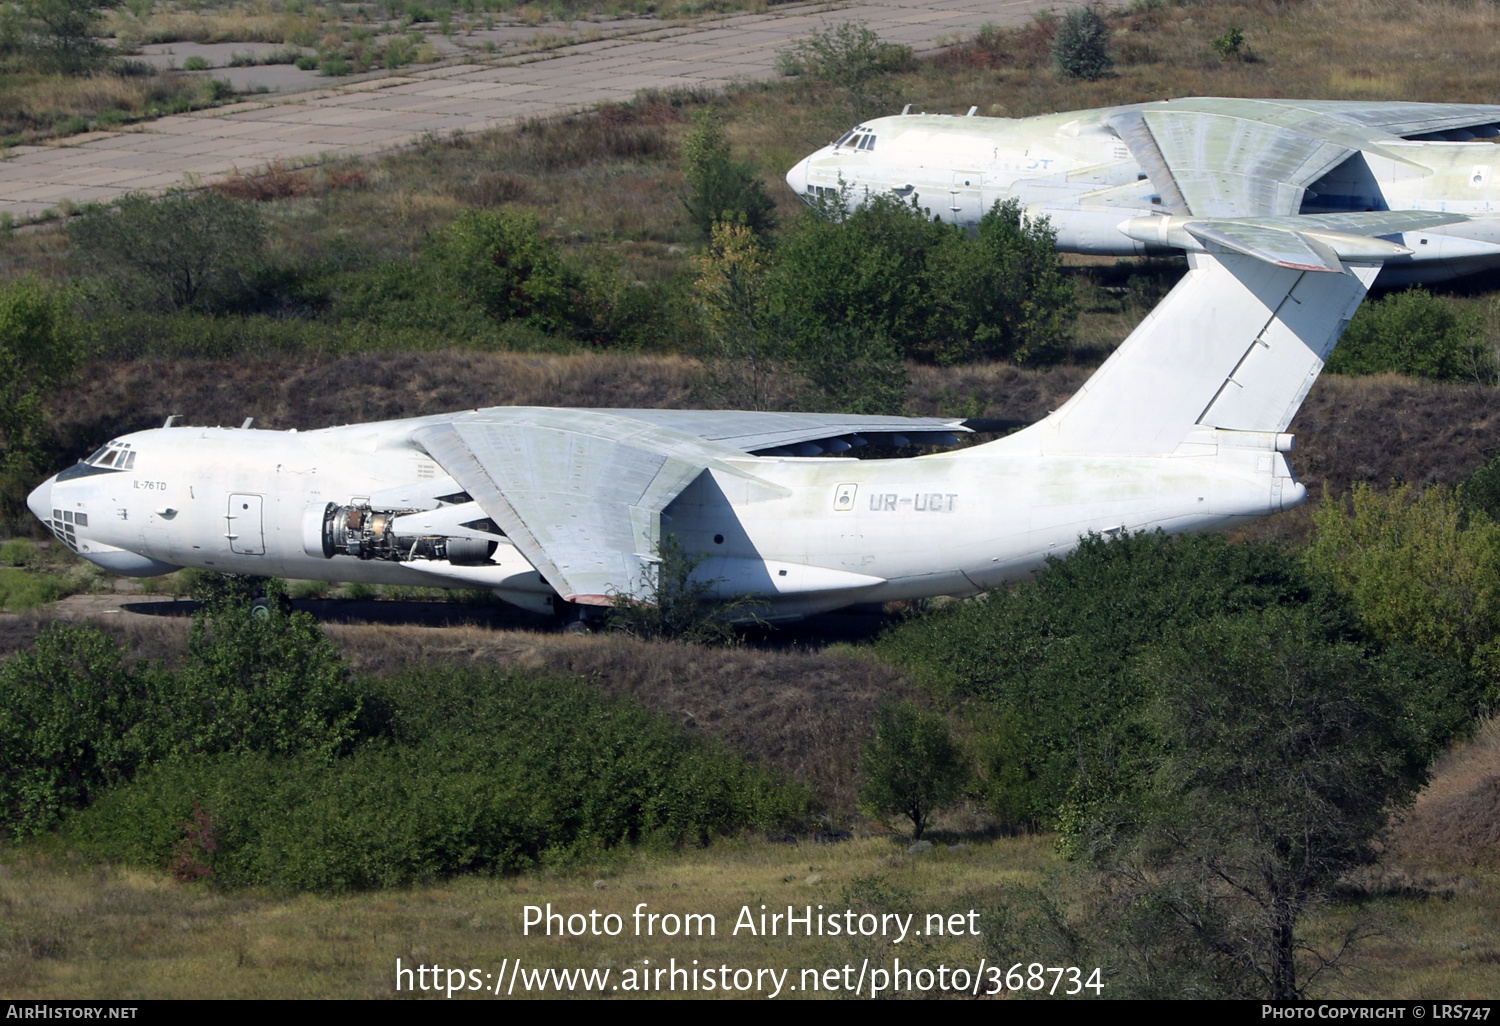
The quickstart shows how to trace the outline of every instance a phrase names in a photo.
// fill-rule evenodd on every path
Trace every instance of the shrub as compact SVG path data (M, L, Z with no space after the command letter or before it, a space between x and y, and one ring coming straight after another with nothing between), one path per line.
M656 562L648 566L631 595L615 595L608 622L609 630L644 638L666 638L701 644L724 644L734 640L734 625L737 619L751 618L748 603L722 600L713 596L715 580L694 579L694 573L707 557L703 554L689 555L674 536L666 533L659 543Z
M711 106L695 113L693 126L685 136L682 146L685 176L690 189L683 199L693 222L706 238L715 223L721 221L745 224L759 236L776 226L775 204L768 194L764 182L754 175L749 165L731 160L728 142L724 136L718 111Z
M1125 672L1133 655L1175 629L1189 627L1214 614L1228 615L1275 606L1296 607L1332 641L1358 635L1354 613L1324 584L1309 575L1296 557L1260 544L1230 545L1218 536L1169 537L1142 534L1113 541L1088 537L1068 559L1050 560L1034 584L990 593L985 600L931 611L893 629L878 642L880 650L932 686L985 700L1000 718L983 745L991 806L1012 823L1052 822L1066 801L1081 802L1138 786L1142 767L1142 681Z
M1092 7L1071 9L1063 18L1052 45L1052 59L1063 76L1094 81L1109 74L1114 66L1108 49L1110 34L1107 23L1098 10Z
M565 328L570 316L570 277L566 272L555 241L542 235L535 213L504 208L498 211L468 210L435 237L429 253L443 290L497 319L522 319L546 332Z
M0 443L0 470L22 471L38 461L47 432L47 397L68 379L89 347L89 330L72 311L70 294L24 277L0 287Z
M325 891L393 885L463 872L515 870L625 843L687 841L698 844L746 824L773 824L805 812L806 797L712 746L692 742L677 725L632 706L605 702L592 689L571 681L518 673L438 672L403 677L384 687L383 697L395 714L392 741L370 744L333 762L307 755L279 759L257 754L192 758L157 766L71 820L69 840L108 857L159 867L172 861L195 826L194 802L211 818L216 849L195 859L222 885L268 884Z
M911 48L903 45L883 42L875 32L862 23L845 22L813 33L777 54L777 65L782 74L806 74L840 87L856 88L875 76L907 70L916 63Z
M1353 375L1391 372L1440 380L1467 380L1492 381L1496 372L1495 356L1481 333L1478 315L1471 311L1460 312L1419 286L1364 304L1354 316L1325 367L1331 373Z
M1382 641L1410 645L1458 659L1500 682L1500 524L1481 513L1470 513L1460 493L1434 486L1419 494L1405 485L1382 495L1361 482L1347 498L1329 495L1314 513L1315 536L1305 555L1310 566L1329 577L1352 601L1369 633Z
M1023 223L1017 203L999 204L980 221L977 237L949 224L933 221L914 205L889 196L874 196L845 214L829 208L836 220L808 212L777 248L766 285L767 310L784 319L789 335L819 335L840 324L870 339L888 338L902 356L947 363L979 358L1045 363L1063 354L1075 310L1071 285L1058 269L1052 233L1045 221Z
M206 58L200 55L191 55L185 59L182 66L185 71L196 71L207 70L210 66Z
M873 815L883 817L904 815L913 822L913 840L920 840L933 814L952 804L961 794L967 781L967 767L941 716L917 711L909 702L885 704L877 710L875 735L864 747L861 765L864 781L860 791L860 805Z
M93 274L123 306L162 310L222 310L243 298L247 281L259 262L265 238L265 223L252 205L212 191L171 190L158 199L135 193L121 198L116 209L91 208L67 226L71 250L84 270Z
M1244 33L1240 28L1232 26L1227 29L1225 33L1213 39L1210 44L1212 48L1221 60L1228 60L1235 57L1243 56L1242 47L1244 43Z
M0 665L0 827L17 836L51 829L64 811L85 806L109 785L131 777L149 745L140 720L146 698L144 682L124 669L119 648L98 629L53 623L42 632L34 648Z

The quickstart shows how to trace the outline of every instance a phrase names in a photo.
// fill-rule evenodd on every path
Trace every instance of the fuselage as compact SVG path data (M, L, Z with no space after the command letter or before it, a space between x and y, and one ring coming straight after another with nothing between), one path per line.
M983 445L905 459L746 457L731 459L733 474L708 469L667 507L663 521L688 552L705 557L697 572L724 596L756 595L771 617L802 615L858 602L970 594L1026 575L1091 532L1208 530L1295 505L1304 495L1281 454L1288 436L1213 431L1165 456L1047 454L1032 429ZM299 579L491 589L500 597L540 612L552 607L556 595L533 567L491 523L492 551L459 563L423 542L374 558L329 550L323 530L355 509L399 518L425 510L455 520L480 517L444 470L408 437L419 426L472 416L459 414L297 432L176 426L128 434L36 489L29 505L63 542L97 564L124 576L149 576L181 567Z
M1015 119L971 116L897 115L863 122L837 141L814 152L787 172L788 185L808 202L840 196L854 205L875 194L890 194L914 203L931 217L972 229L998 201L1017 200L1029 217L1047 217L1057 233L1057 248L1070 252L1119 256L1165 255L1176 251L1152 246L1126 235L1119 227L1128 219L1164 213L1160 190L1108 122L1130 107L1116 107ZM1500 265L1500 150L1491 141L1415 141L1391 136L1380 138L1379 153L1358 151L1311 185L1298 213L1388 210L1428 210L1469 215L1470 221L1425 232L1410 232L1388 237L1414 251L1411 256L1387 262L1380 284L1449 278Z

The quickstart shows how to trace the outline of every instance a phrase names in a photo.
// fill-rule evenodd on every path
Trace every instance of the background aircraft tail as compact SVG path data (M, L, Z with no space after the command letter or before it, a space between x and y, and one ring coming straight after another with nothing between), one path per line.
M1038 424L992 444L1049 453L1172 454L1186 442L1217 430L1265 433L1284 432L1381 267L1378 259L1370 259L1369 244L1379 241L1363 237L1362 263L1330 260L1339 270L1314 269L1214 246L1213 251L1189 252L1190 271L1101 367L1064 405ZM1343 255L1326 249L1329 258Z

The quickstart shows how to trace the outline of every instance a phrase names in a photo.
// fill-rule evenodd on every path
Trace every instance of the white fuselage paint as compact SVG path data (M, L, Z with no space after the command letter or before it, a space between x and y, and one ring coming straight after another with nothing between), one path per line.
M1172 533L1216 528L1295 505L1306 495L1269 437L1247 445L1184 444L1175 455L1045 454L1033 428L984 445L907 459L769 458L748 456L727 462L777 488L747 490L743 478L707 471L666 509L665 526L689 551L709 556L699 573L719 580L721 592L763 597L772 616L796 616L859 602L970 594L1025 575L1075 547L1082 534L1162 529ZM535 609L552 592L515 548L503 540L488 565L460 567L420 560L408 563L308 555L303 544L307 512L442 479L445 472L407 439L415 427L467 417L468 413L301 432L178 427L132 433L117 440L137 453L130 470L100 470L43 484L31 498L32 509L45 521L58 509L87 515L72 541L83 556L124 574L160 573L180 565L233 573L348 582L497 589L500 595Z
M789 186L808 202L844 191L852 205L880 192L913 201L930 216L972 229L995 203L1015 198L1029 216L1048 216L1061 250L1094 255L1133 256L1175 254L1178 250L1154 247L1125 235L1120 226L1130 218L1164 213L1157 190L1121 139L1104 124L1120 107L1017 119L939 115L896 115L863 122L857 139L872 136L874 148L830 144L805 157L785 176ZM1435 142L1392 139L1381 146L1410 160L1407 164L1373 153L1358 153L1314 185L1318 195L1303 202L1303 212L1362 210L1428 210L1468 215L1472 220L1436 230L1387 236L1414 251L1409 257L1388 261L1379 281L1382 285L1441 280L1500 265L1500 147L1489 141Z

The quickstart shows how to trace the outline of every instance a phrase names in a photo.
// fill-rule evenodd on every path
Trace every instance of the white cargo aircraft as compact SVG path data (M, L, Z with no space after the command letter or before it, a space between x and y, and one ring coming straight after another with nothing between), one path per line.
M1466 220L1436 229L1392 223L1387 237L1412 251L1388 262L1380 284L1438 280L1500 266L1500 149L1487 140L1500 138L1500 106L1484 105L1210 98L1188 98L1017 119L905 113L866 121L797 164L786 176L789 186L810 202L842 195L846 203L859 203L872 194L890 194L914 201L932 217L972 228L999 201L1015 199L1030 216L1048 216L1062 251L1127 257L1171 252L1170 235L1189 219L1275 217L1401 210L1464 214Z
M336 581L483 588L524 608L586 617L618 596L639 593L666 530L703 562L696 572L725 596L755 595L768 619L787 619L857 603L977 593L1025 575L1090 532L1205 531L1296 506L1307 494L1289 469L1287 427L1383 261L1404 254L1403 247L1374 238L1387 225L1358 214L1339 231L1223 221L1192 222L1179 240L1190 247L1190 272L1075 395L1043 421L995 441L908 458L854 459L843 455L866 443L951 445L970 429L961 421L791 413L501 408L298 432L173 426L124 435L35 489L28 505L62 543L117 575L148 576L187 566L234 573Z

